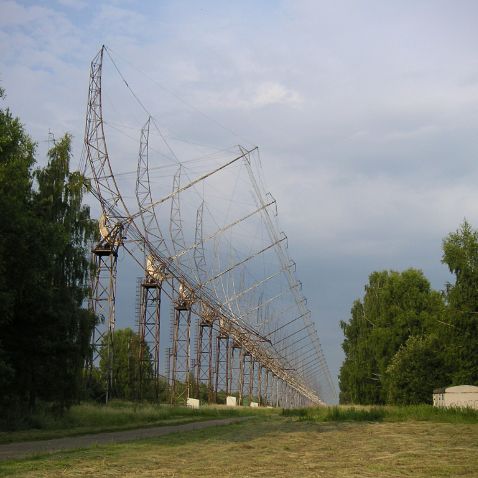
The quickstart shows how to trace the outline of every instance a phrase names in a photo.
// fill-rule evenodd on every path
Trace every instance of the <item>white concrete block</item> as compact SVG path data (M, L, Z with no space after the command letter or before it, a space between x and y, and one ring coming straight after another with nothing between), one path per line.
M192 398L188 398L187 401L187 407L195 409L199 409L200 405L200 401L197 399Z
M256 402L251 402L250 405L250 407L259 407L259 404Z
M227 396L226 399L226 406L230 406L233 407L237 406L237 400L235 396Z

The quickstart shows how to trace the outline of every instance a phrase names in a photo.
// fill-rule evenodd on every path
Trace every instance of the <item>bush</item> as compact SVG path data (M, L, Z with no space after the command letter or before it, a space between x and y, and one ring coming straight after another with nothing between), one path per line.
M446 372L439 341L435 336L431 335L426 337L411 336L393 357L385 373L384 383L386 391L387 403L400 405L423 404L431 404L433 389L448 384L449 379Z

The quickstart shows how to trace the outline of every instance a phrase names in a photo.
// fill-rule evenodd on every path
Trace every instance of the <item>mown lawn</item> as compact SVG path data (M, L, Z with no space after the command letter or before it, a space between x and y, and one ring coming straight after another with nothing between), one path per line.
M230 477L271 477L476 477L478 468L478 425L466 423L444 423L408 420L403 422L333 421L322 422L274 415L255 418L239 424L129 443L105 446L39 457L33 459L0 463L0 476L47 477L109 476L136 477Z

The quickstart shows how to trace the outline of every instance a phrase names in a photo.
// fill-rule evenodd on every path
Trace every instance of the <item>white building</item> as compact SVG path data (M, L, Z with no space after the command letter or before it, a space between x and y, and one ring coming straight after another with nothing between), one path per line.
M478 387L469 385L460 385L451 387L436 389L433 392L433 405L439 407L466 407L478 409Z

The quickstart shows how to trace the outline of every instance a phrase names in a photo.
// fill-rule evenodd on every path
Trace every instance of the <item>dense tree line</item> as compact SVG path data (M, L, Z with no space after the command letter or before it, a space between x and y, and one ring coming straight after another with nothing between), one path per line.
M345 353L345 359L340 371L340 399L342 403L378 404L389 403L409 404L431 402L433 388L462 384L478 385L478 233L465 221L457 231L448 235L443 242L443 262L454 276L454 283L449 283L442 292L432 290L429 282L420 270L411 269L401 272L390 271L374 272L370 275L363 299L355 301L352 307L350 320L340 324L344 334L343 348Z
M34 409L38 401L48 401L60 410L79 398L84 360L89 348L89 338L95 319L82 307L86 296L89 270L88 248L97 231L96 223L90 217L89 208L81 202L88 183L79 172L70 172L71 148L71 136L67 134L53 144L48 152L47 165L42 168L36 167L35 146L18 118L14 117L8 108L0 108L0 396L0 416L3 421L27 414ZM4 102L4 92L0 91L0 102Z

